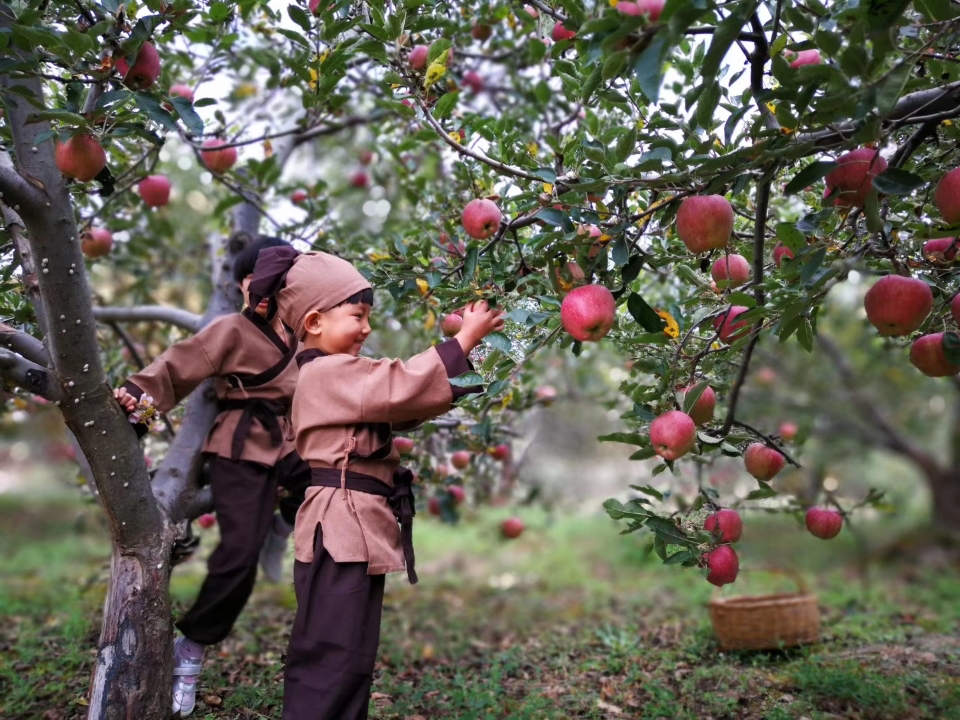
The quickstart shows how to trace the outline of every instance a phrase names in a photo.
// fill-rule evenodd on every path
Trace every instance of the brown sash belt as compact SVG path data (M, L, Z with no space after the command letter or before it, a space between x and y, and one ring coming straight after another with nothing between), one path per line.
M400 526L401 541L409 582L414 585L419 581L415 569L415 561L412 534L413 519L415 513L413 486L413 472L400 466L393 474L393 487L373 476L347 470L345 483L346 489L381 496L386 498ZM311 485L324 487L341 488L341 471L331 468L312 468Z
M290 407L289 402L276 401L259 398L245 400L223 400L219 402L219 411L238 410L243 410L232 439L231 450L231 459L237 461L240 457L246 440L252 427L254 420L258 421L269 433L272 447L279 447L283 441L283 434L278 418L288 414Z

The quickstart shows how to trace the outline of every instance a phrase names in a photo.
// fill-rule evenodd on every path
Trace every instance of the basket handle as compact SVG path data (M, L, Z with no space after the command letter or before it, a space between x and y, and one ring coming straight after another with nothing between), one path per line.
M754 572L762 572L781 575L789 578L796 586L800 593L805 594L809 594L809 586L800 573L792 569L775 567L758 567L751 570ZM723 589L718 587L713 592L715 598Z

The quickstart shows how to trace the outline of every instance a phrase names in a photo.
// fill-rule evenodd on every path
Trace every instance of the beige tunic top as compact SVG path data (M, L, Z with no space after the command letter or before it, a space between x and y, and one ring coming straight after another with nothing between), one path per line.
M291 335L282 340L268 323L249 311L217 317L197 334L171 346L147 367L130 378L123 386L138 399L144 392L153 398L153 403L161 413L169 411L206 379L212 377L218 401L248 400L258 398L283 404L291 402L297 382L298 368L292 353L287 365L272 380L252 387L242 385L244 377L260 374L281 362L287 353ZM288 413L277 417L282 437L279 445L274 444L268 429L258 419L252 422L239 459L271 466L294 449L294 436ZM220 413L205 440L202 451L230 458L235 431L244 411L240 409L231 409Z
M404 362L386 359L376 360L344 354L328 355L316 350L299 353L300 377L294 398L292 416L298 454L312 467L342 469L346 453L350 450L348 470L372 476L389 485L401 459L392 445L392 424L408 426L449 411L454 400L478 388L453 387L448 380L472 369L457 340L450 340ZM370 576L400 571L405 568L398 523L385 497L331 487L310 487L298 513L294 531L296 560L312 563L316 526L323 525L323 546L335 562L367 562ZM382 459L362 458L377 453Z

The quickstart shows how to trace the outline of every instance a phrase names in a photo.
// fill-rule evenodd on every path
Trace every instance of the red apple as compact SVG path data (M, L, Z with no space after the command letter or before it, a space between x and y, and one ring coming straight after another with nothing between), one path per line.
M748 311L749 308L742 306L732 306L729 311L715 318L713 323L715 330L719 330L719 338L724 342L730 344L741 338L746 336L750 331L750 323L746 320L737 321L736 318L742 314Z
M369 181L368 173L361 169L353 172L349 177L349 185L354 188L360 189L364 189L368 187Z
M461 315L454 313L452 313L445 316L441 322L441 330L446 337L452 337L458 334L463 324L463 319Z
M651 22L656 22L660 17L665 5L665 0L637 0L633 3L637 9L637 15L646 15Z
M718 587L735 582L739 569L739 559L732 547L728 545L721 545L710 552L702 554L702 559L709 571L706 580L712 584Z
M206 513L201 515L197 519L198 523L201 528L208 529L212 527L216 524L216 518L214 514Z
M616 312L616 303L611 292L605 286L593 284L576 287L565 296L561 305L561 321L564 328L574 339L581 341L598 341L608 334L614 323Z
M469 466L471 458L471 454L467 451L461 450L454 452L451 456L451 463L454 468L462 470Z
M794 252L788 247L778 242L775 247L772 254L776 267L780 268L784 258L789 260L794 258L795 256Z
M662 414L653 420L650 427L650 437L651 443L656 453L666 460L676 460L692 450L696 442L696 426L692 418L685 413L674 410Z
M918 338L911 346L909 355L911 363L924 374L931 377L949 377L960 373L960 366L954 365L947 360L943 347L943 341L944 333L937 333L924 335Z
M308 197L308 192L304 189L296 189L291 193L290 198L291 202L295 204L300 204L307 201Z
M484 87L484 81L481 75L475 71L470 70L464 74L462 83L464 87L469 88L473 93L477 94L483 91Z
M786 51L785 55L789 53L788 61L791 68L796 68L805 65L815 65L821 63L820 52L816 49L808 49L794 53L790 51Z
M956 257L958 249L958 238L940 238L926 241L922 248L921 254L925 257L932 255L942 255L945 261L952 262Z
M576 36L576 32L572 30L568 30L561 21L557 21L554 26L551 33L551 37L555 42L559 42L572 39Z
M84 255L92 259L101 257L107 255L110 251L113 244L112 233L108 230L104 228L92 227L81 234L81 249Z
M365 149L360 151L358 159L361 165L367 166L372 163L376 156L373 150Z
M503 521L501 525L501 532L503 536L509 539L514 539L520 536L524 530L524 525L521 519L514 516Z
M460 505L465 501L466 497L464 489L460 486L456 485L447 486L447 491L452 498L455 505Z
M934 202L944 221L951 225L960 221L960 167L945 174L936 187L934 197Z
M137 55L133 66L129 66L127 60L123 57L115 57L115 65L118 72L122 77L124 84L135 90L140 90L150 88L160 75L160 59L156 49L150 42L144 42Z
M716 403L716 395L713 389L709 386L707 386L689 411L689 415L697 426L702 425L713 420ZM688 386L684 390L685 394L694 388L696 384Z
M427 63L429 52L428 46L424 45L416 45L411 50L408 57L408 63L413 70L419 71L424 69Z
M789 442L793 440L796 436L798 431L798 427L794 422L786 421L781 423L778 429L779 434L782 439Z
M318 9L321 3L321 0L309 0L308 7L312 15L313 14L317 14Z
M471 34L473 38L482 42L488 40L492 35L492 28L490 25L482 23L475 23L471 29Z
M234 166L238 157L238 152L236 147L227 147L219 149L228 143L220 138L212 138L205 141L202 146L204 149L200 151L201 160L206 167L211 171L219 175L224 173Z
M471 200L465 207L462 214L462 223L465 230L470 237L477 239L485 239L495 234L499 229L502 215L497 205L491 199L478 199Z
M776 372L772 367L764 366L759 368L756 374L756 379L759 384L766 386L771 386L778 380L778 376Z
M887 168L887 162L875 148L861 148L840 156L837 160L837 166L826 175L826 188L829 194L836 190L832 204L843 207L862 207L872 187L872 179Z
M722 195L708 195L706 196L690 196L683 199L676 217L676 226L677 234L690 252L695 254L726 247L733 230L734 214L731 204Z
M55 161L58 168L65 177L71 178L84 182L94 179L103 169L106 165L106 154L99 142L92 135L80 134L72 137L64 143L56 145Z
M757 442L749 445L744 453L744 459L746 470L755 478L762 481L769 481L781 471L785 464L785 458L779 451L762 443Z
M812 507L805 513L805 524L809 532L816 537L823 539L831 539L837 536L842 529L843 517L837 509L818 507Z
M493 447L488 450L489 455L496 461L504 461L509 457L510 451L509 445L502 443Z
M960 294L954 296L953 300L951 302L951 311L954 322L960 325Z
M407 437L393 437L393 446L400 455L407 455L412 452L414 445L414 441Z
M178 83L171 86L168 92L168 96L173 97L181 97L186 99L192 103L194 99L194 91L190 86Z
M429 498L428 503L428 510L429 514L437 516L441 515L441 500L437 497L434 496Z
M728 281L728 287L735 287L744 284L749 280L751 273L751 267L748 261L742 256L738 254L730 254L732 255L718 258L714 263L711 269L711 275L714 281L719 284L724 281Z
M539 18L539 10L529 5L524 5L523 9L527 12L530 17L535 18Z
M888 275L883 277L868 290L864 299L864 306L868 320L875 326L881 336L898 336L910 334L921 326L931 311L933 304L933 296L930 286L918 279L905 277L898 275Z
M149 207L159 207L168 205L171 187L169 179L165 176L161 175L152 175L146 177L138 183L138 191L144 203Z
M557 392L554 387L547 385L539 387L535 390L535 400L545 406L551 406L557 397Z
M705 521L704 526L705 531L712 533L719 528L721 534L720 541L724 543L731 543L736 542L741 538L743 527L742 519L736 511L724 508L708 516Z

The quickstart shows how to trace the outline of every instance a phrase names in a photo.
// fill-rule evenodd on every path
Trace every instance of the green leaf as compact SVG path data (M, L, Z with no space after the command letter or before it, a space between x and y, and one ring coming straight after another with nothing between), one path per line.
M441 37L436 40L429 46L428 55L428 65L433 64L440 61L440 59L449 49L452 45L451 39Z
M793 223L778 223L775 229L776 235L779 241L795 253L806 245L806 237Z
M466 258L464 262L464 271L462 285L466 286L472 282L475 275L477 266L479 259L479 248L475 246L468 249Z
M570 221L566 214L554 208L543 208L537 213L537 217L549 225L557 227L563 227L566 223L570 223Z
M808 352L812 352L813 348L813 341L814 333L810 319L804 316L800 318L801 321L797 328L797 339L800 345Z
M165 129L176 132L177 128L176 122L170 114L155 97L140 92L136 93L135 100L137 106L152 120L163 126Z
M663 75L663 67L666 51L669 47L666 33L659 32L639 56L634 66L634 73L641 90L651 103L656 104L659 100L659 93Z
M689 550L681 550L668 557L663 563L667 565L679 565L692 560L696 561L696 556L692 554Z
M600 436L596 439L601 442L616 442L640 446L645 446L649 444L649 440L647 436L636 433L628 433L618 432Z
M721 62L740 33L745 23L756 8L756 2L746 1L733 6L734 11L718 24L714 32L709 48L698 73L705 82L713 82L718 73Z
M778 495L777 491L769 487L767 487L752 491L747 495L746 500L752 500L763 499L777 496Z
M644 460L652 458L656 455L655 449L651 446L652 447L648 447L642 448L633 453L628 459L631 460Z
M668 544L686 544L689 540L688 536L678 527L672 522L664 518L653 516L647 521L647 526L651 529Z
M709 385L709 381L703 380L698 383L691 389L683 394L683 398L682 409L684 413L689 413L698 400Z
M583 87L582 102L586 104L590 98L600 85L602 81L602 69L600 65L596 64L593 70L584 82Z
M460 94L456 92L447 92L438 100L434 108L433 113L434 117L439 120L449 116L453 109L456 105Z
M876 104L881 116L885 116L892 111L903 94L905 86L913 71L914 65L913 61L903 61L886 76L877 89Z
M302 31L309 33L311 26L311 21L306 11L296 4L290 4L287 8L287 13L291 20L292 20L304 30Z
M784 193L788 195L797 193L813 183L823 178L836 166L836 162L820 161L816 161L809 164L802 170L788 183L784 189Z
M707 84L700 96L697 103L696 116L696 123L700 128L708 129L713 123L715 113L720 97L720 87L719 83L714 81Z
M627 307L631 315L640 326L645 330L652 333L662 332L666 326L665 320L658 315L646 302L638 293L631 293L628 299Z
M805 262L800 274L801 281L805 284L809 283L822 265L826 257L826 247L821 247L809 260Z
M953 365L960 365L960 336L957 332L951 331L943 333L942 345L946 360Z
M878 195L876 189L871 189L866 195L863 210L868 230L873 233L882 232L884 225L883 220L880 214Z
M631 488L637 491L653 497L661 502L664 498L663 494L661 493L651 486L647 485L643 486L634 485L630 485Z
M618 51L609 55L603 63L601 74L603 80L608 81L620 75L626 66L629 55L627 51Z
M204 122L196 112L191 102L187 98L179 97L170 97L169 102L177 111L189 131L195 135L202 135L204 131Z
M501 332L492 332L484 338L484 343L505 353L509 354L513 350L512 341L506 335Z
M893 196L909 195L927 182L922 178L910 172L897 168L889 168L873 178L872 184L879 192Z
M449 379L449 384L459 387L469 387L483 384L483 378L479 373L473 372L468 372L454 378Z

